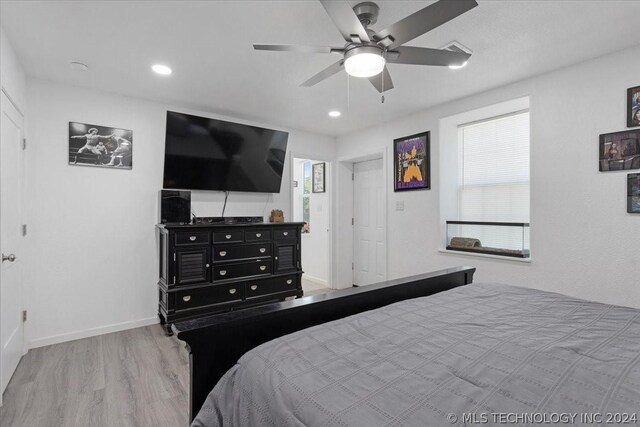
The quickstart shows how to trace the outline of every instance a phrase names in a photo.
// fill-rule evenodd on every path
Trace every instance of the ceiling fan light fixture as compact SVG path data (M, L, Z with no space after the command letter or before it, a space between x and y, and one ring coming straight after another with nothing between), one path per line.
M466 61L459 65L449 65L448 67L453 70L461 69L461 68L465 67L468 63L468 61Z
M381 49L373 46L365 46L351 49L345 55L345 59L344 66L346 71L350 76L362 78L368 78L380 74L384 69L386 62L385 58L382 55Z

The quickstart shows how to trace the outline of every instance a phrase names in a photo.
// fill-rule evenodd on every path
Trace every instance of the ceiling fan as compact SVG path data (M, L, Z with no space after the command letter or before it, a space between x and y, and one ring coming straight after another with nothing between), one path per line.
M376 89L381 93L394 87L386 63L440 66L462 66L472 54L461 52L454 52L449 50L403 46L401 45L453 19L478 5L476 0L440 0L377 32L368 27L376 23L379 11L378 5L372 2L362 2L352 8L346 0L319 0L346 41L344 47L327 47L319 46L254 44L254 49L259 50L310 53L330 53L342 55L341 59L304 82L301 86L310 87L345 69L348 74L355 77L368 78Z

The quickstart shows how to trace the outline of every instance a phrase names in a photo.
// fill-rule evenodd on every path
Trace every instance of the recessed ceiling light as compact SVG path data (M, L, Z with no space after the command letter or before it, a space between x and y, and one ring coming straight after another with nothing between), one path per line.
M81 71L83 72L88 70L88 66L85 64L80 62L74 61L70 61L69 64L72 69L76 71Z
M171 68L165 65L160 64L156 64L151 67L154 72L161 75L170 75L172 72Z
M337 117L341 116L341 112L336 110L333 110L328 113L329 116L333 118L337 118Z

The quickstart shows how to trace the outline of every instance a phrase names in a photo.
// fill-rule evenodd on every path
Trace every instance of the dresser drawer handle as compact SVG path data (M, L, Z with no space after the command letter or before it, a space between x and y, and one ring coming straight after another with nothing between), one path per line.
M221 251L220 250L219 255L222 257L226 256L227 252L225 251Z
M289 232L286 231L284 232L283 233L284 236L288 236Z
M256 233L256 237L259 238L263 235L260 233Z
M210 266L211 265L207 263L206 266L206 268L209 268Z
M288 284L292 284L292 279L289 279L285 282Z
M260 253L264 253L266 252L266 248L261 248L259 249Z
M230 235L226 235L225 237L228 241L229 238L230 240L232 236Z
M195 236L191 236L188 238L192 241L194 241L198 238Z
M186 302L190 301L191 297L192 296L185 296L181 299L184 299L182 300Z
M234 288L230 289L229 288L229 292L230 294L234 294L236 293L236 289Z
M254 291L258 289L256 288L259 286L255 285L251 285L250 289Z
M266 270L266 266L262 265L261 267L260 265L260 270L262 271Z
M225 276L227 272L226 270L222 270L220 272L219 270L219 274L222 276Z

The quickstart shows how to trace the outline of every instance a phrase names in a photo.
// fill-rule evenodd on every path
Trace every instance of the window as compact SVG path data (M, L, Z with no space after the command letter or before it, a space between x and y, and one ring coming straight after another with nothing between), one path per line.
M530 208L530 138L529 111L522 111L458 126L458 220L463 221L528 223ZM523 228L497 227L477 228L475 232L483 246L490 246L500 248L512 248L528 246L528 236L523 236Z

